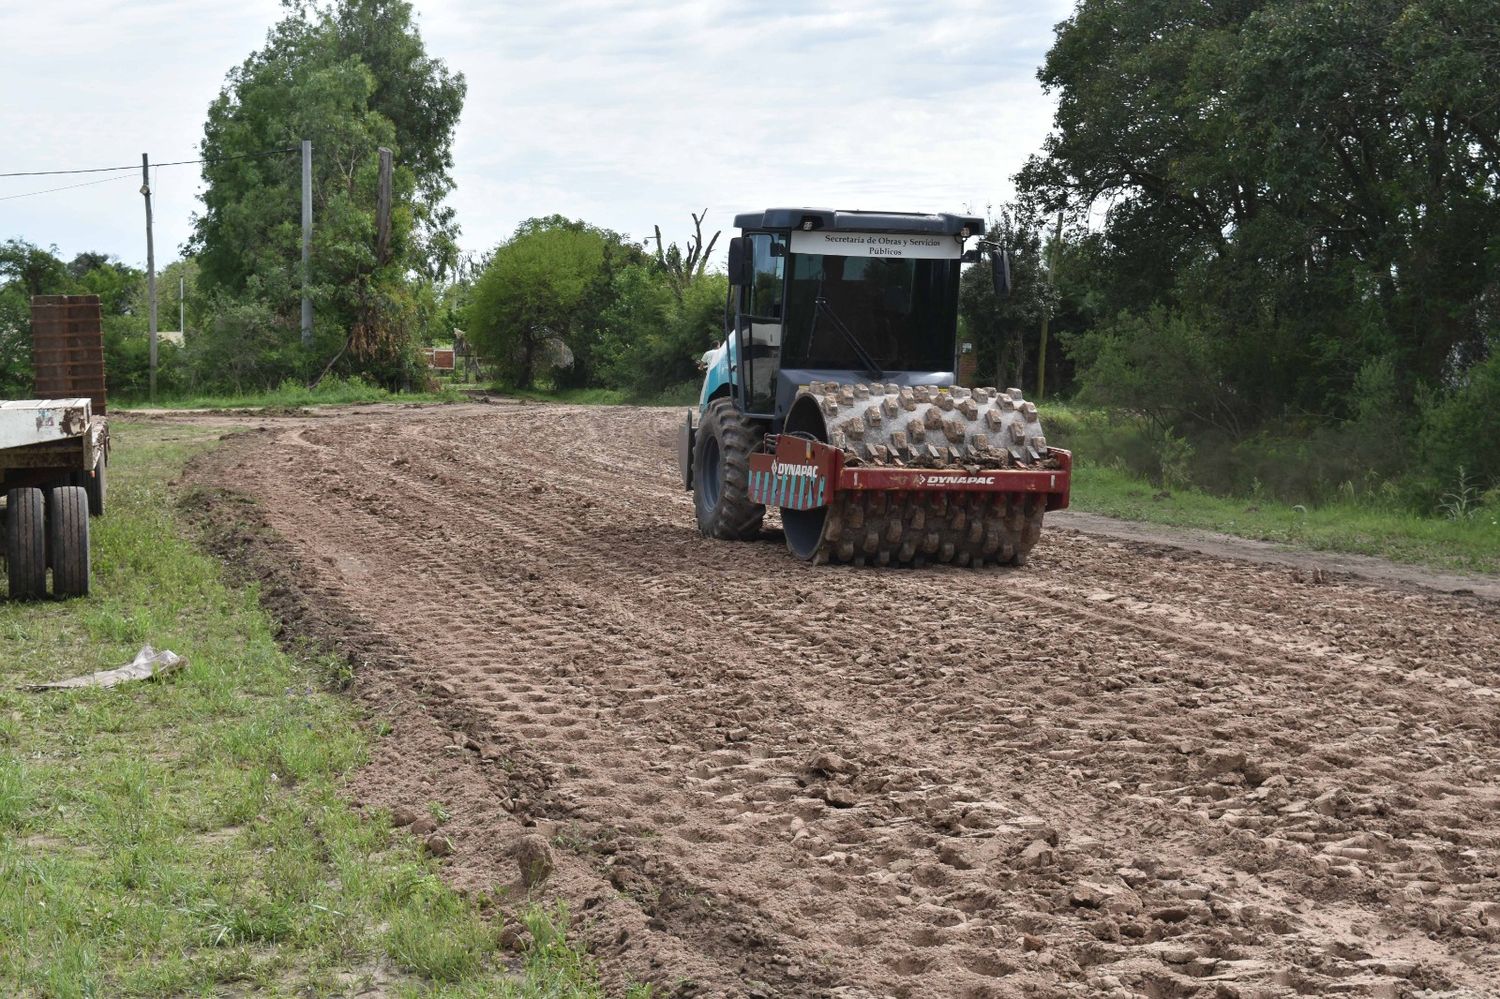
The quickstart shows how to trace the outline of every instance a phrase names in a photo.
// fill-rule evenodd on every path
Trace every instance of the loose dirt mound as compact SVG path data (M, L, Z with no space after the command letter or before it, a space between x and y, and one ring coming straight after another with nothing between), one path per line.
M701 540L673 465L678 410L469 406L285 421L227 444L194 472L197 484L251 495L228 519L274 530L234 534L306 627L340 644L357 665L356 691L394 726L356 782L364 803L388 807L445 804L451 878L466 889L522 891L513 847L526 833L550 839L556 871L535 891L568 899L610 978L655 981L664 996L1088 996L1493 995L1500 976L1500 625L1488 605L1347 583L1303 584L1291 571L1057 533L1045 535L1025 570L868 570L799 564L776 542L737 544Z

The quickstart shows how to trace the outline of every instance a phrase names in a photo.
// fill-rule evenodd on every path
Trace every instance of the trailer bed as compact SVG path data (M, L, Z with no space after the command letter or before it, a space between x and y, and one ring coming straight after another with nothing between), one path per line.
M93 417L91 400L85 398L0 401L0 472L9 469L47 469L88 471L95 468L108 446L107 428L104 420Z

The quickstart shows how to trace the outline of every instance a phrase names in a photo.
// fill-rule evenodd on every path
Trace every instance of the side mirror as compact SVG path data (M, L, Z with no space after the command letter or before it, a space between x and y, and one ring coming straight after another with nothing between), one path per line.
M754 283L754 256L752 238L747 236L741 236L730 239L728 249L728 277L731 284L740 287L749 286Z
M991 260L994 290L997 297L1009 296L1012 286L1008 251L1001 249L991 250Z

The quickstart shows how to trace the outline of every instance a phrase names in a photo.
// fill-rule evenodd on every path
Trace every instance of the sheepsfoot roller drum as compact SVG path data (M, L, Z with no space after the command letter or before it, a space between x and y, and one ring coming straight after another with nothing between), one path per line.
M788 549L808 561L911 565L950 563L960 565L1023 564L1040 537L1044 512L1068 506L1072 455L1047 446L1033 404L1024 402L1018 389L1007 390L815 383L797 392L780 434L769 436L749 459L749 500L780 509Z

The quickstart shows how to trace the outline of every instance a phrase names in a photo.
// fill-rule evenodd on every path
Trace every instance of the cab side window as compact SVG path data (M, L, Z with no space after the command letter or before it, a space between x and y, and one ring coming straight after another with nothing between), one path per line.
M784 285L784 269L786 258L786 238L782 235L756 234L752 236L755 273L754 283L749 290L750 304L749 313L755 317L780 319L782 315L782 300Z

